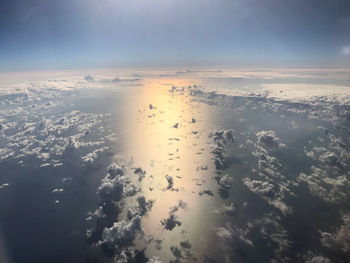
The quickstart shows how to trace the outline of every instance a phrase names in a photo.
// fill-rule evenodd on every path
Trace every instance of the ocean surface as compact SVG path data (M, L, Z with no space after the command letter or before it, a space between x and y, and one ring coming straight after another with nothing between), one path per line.
M197 69L135 70L117 69L88 71L15 73L2 76L0 84L0 262L6 262L295 262L350 262L350 79L350 71L344 70L263 69L195 68Z

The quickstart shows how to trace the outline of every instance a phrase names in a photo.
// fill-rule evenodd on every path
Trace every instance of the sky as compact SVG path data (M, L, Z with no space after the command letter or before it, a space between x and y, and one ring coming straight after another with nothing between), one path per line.
M119 67L160 67L191 66L279 67L350 67L350 1L346 0L123 0L1 0L0 5L0 71L90 68Z

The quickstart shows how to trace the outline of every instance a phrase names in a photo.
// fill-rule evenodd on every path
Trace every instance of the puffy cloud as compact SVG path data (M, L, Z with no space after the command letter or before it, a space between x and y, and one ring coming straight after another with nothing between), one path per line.
M230 130L225 130L213 131L209 132L208 137L212 139L214 144L213 143L211 152L213 155L214 160L216 167L216 169L221 170L224 168L224 161L225 159L224 154L226 150L226 145L227 147L228 143L233 143L234 141L234 137L233 133L234 133L232 129L228 129Z
M263 147L265 148L284 147L285 147L285 145L281 143L279 138L276 135L274 131L270 130L263 130L258 132L257 131L256 135L258 138L258 144Z
M100 218L105 217L103 210L103 207L101 206L94 211L95 212L89 212L87 215L89 216L85 219L87 220L85 221L96 220Z
M266 181L252 180L249 178L244 178L243 183L247 186L249 190L259 195L261 195L269 197L273 197L275 196L274 185Z
M118 249L124 247L130 246L137 236L139 234L143 234L143 230L141 226L141 216L137 215L129 221L124 220L114 223L112 227L108 228L105 228L102 235L102 240L98 243L102 246L106 246L111 249Z
M182 224L178 219L177 221L177 216L173 214L170 214L168 218L161 220L161 223L164 227L164 229L172 231L170 230L172 230L177 226L181 226Z
M337 172L333 172L329 173L329 169L325 168L315 167L317 166L311 166L311 174L300 173L298 180L306 182L310 191L313 195L318 197L329 203L339 203L337 204L343 203L346 199L348 195L349 183L345 175Z
M172 176L166 175L165 177L167 181L168 185L166 189L164 190L178 191L178 188L174 188L174 180Z
M249 240L247 236L249 232L249 230L248 228L244 229L236 226L232 228L218 227L216 230L217 236L222 240L226 242L242 242L248 245L253 247L254 246L251 240Z
M162 261L158 258L160 257L154 256L148 260L148 263L162 263Z
M169 215L169 217L165 219L161 220L161 223L164 227L164 229L172 231L176 226L180 226L183 224L176 218L178 217L174 214L181 208L182 209L186 209L188 205L181 200L179 200L178 205L176 205L170 208Z
M265 200L271 205L277 208L284 214L291 213L292 209L288 206L285 203L281 197L281 191L275 190L278 189L275 185L267 181L256 180L252 180L248 177L243 179L243 183L247 186L250 191L258 195ZM283 185L279 185L280 188Z
M106 146L98 149L96 149L86 155L81 157L82 161L84 162L91 163L95 161L98 157L101 154L109 149L110 148Z
M333 249L338 249L342 251L347 253L350 252L350 215L348 214L347 214L343 216L343 225L333 234L332 234L328 232L320 232L322 237L321 242L323 246Z
M230 189L232 188L232 184L233 180L232 177L231 177L227 174L221 177L220 178L218 182L220 186L226 189Z
M144 196L140 196L137 198L138 206L136 207L128 208L127 216L128 216L129 220L137 215L143 216L144 215L152 208L154 201L152 200L146 201L146 199Z
M250 229L258 230L261 236L267 243L269 247L274 247L274 256L275 262L291 262L289 251L291 247L292 243L288 238L288 233L286 229L278 222L278 218L273 218L271 214L260 219L249 222Z
M139 193L139 188L135 185L129 180L128 175L125 174L125 170L119 164L113 163L108 166L107 171L107 175L102 179L101 184L96 192L103 201L120 201L123 197L128 196L134 196L138 191Z
M144 180L142 179L145 178L146 171L142 170L142 168L138 167L134 169L134 173L138 175L138 181L142 182L140 181Z
M234 203L229 204L231 205L222 205L221 207L217 208L216 208L212 211L215 213L221 214L225 214L229 216L232 216L236 214L237 212L237 208L235 204L234 206Z
M21 82L5 83L0 82L0 90L1 104L5 106L5 110L0 110L0 135L8 149L6 152L0 150L0 159L15 160L23 161L34 158L38 160L37 166L46 166L57 167L62 165L62 162L54 163L54 160L59 160L69 150L73 150L80 149L76 153L83 157L83 161L91 162L95 160L96 155L101 153L102 146L107 147L108 142L114 141L116 138L107 130L99 129L100 124L111 118L108 114L82 113L77 110L62 112L66 103L66 98L73 94L77 89L81 89L86 86L86 82L81 81L81 77L73 77L66 79L39 80L26 82L21 79ZM91 80L92 76L85 78ZM97 141L96 138L103 138ZM90 156L86 151L90 151ZM99 145L99 151L96 149Z
M205 194L209 196L214 196L213 192L210 190L203 190L205 191L200 191L199 194L201 196Z
M118 177L111 179L107 177L102 182L97 191L97 193L102 200L107 201L119 201L122 197L123 192L124 188L124 178Z
M114 162L112 163L108 166L107 171L110 177L113 178L117 176L121 176L124 175L124 168L123 168L119 165L116 163Z

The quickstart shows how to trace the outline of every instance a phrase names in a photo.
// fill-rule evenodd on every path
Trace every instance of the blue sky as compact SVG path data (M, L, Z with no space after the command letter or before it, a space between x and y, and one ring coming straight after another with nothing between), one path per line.
M350 1L345 0L169 0L2 0L0 4L0 71L25 70L146 66L252 66L265 67L276 66L317 67L332 66L342 67L350 65Z

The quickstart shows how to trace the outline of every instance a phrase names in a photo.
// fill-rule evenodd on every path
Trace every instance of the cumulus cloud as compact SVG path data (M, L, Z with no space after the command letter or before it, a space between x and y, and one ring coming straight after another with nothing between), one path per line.
M348 195L349 183L346 177L343 173L339 173L331 170L324 167L311 166L310 170L311 170L310 174L300 173L298 180L306 183L311 193L327 202L332 203L340 204L344 202Z
M170 214L168 218L161 220L161 223L164 227L164 229L172 231L170 230L172 230L177 226L181 226L182 224L178 219L177 221L177 216L173 214Z
M106 146L98 149L96 149L86 155L81 157L82 161L87 163L91 163L95 161L99 156L101 154L109 149L110 148Z
M112 179L107 177L103 179L102 183L99 187L97 191L97 193L102 200L107 201L119 201L122 197L123 192L124 188L124 178L118 177L116 177Z
M220 178L218 182L220 186L226 189L230 189L232 188L232 184L233 180L232 177L227 174L221 177Z
M130 208L129 206L128 210L127 215L129 219L130 219L136 216L137 215L143 216L152 208L154 201L152 200L146 201L146 199L144 196L140 196L137 198L138 206Z
M234 216L237 212L237 208L235 204L234 206L234 203L232 203L228 205L223 205L218 208L215 208L213 211L214 213L223 214L230 216Z
M224 167L224 161L225 159L224 154L226 150L226 145L227 147L228 143L233 143L234 141L234 134L233 136L234 131L231 129L227 130L223 130L213 131L209 132L208 137L212 139L213 143L211 152L213 155L214 160L216 167L218 170L222 170Z
M114 223L112 227L108 228L105 228L102 235L102 239L98 245L105 246L110 249L121 249L119 248L130 246L137 236L139 234L143 235L143 230L141 226L141 216L137 215L129 221L124 220Z
M112 163L108 166L107 171L109 175L109 177L114 178L118 176L123 176L124 174L124 168L118 164L114 162Z
M213 192L210 190L203 190L205 191L200 191L199 194L201 196L205 194L206 195L210 196L214 196Z
M253 180L247 177L243 179L244 186L245 185L246 185L250 191L258 195L265 200L271 205L275 207L281 211L284 214L292 213L292 209L288 206L286 205L281 196L281 190L277 188L274 184L267 182L269 181ZM279 188L283 187L283 185L278 185Z
M258 144L265 148L284 147L285 145L281 143L279 138L276 135L274 131L270 130L263 130L258 132L257 131L256 135L258 139Z
M247 186L249 190L257 194L269 197L274 197L275 195L274 189L274 185L269 183L270 182L256 180L252 180L249 178L244 178L243 183Z
M231 242L233 241L238 242L242 242L250 246L254 246L251 240L248 239L247 234L249 233L249 229L248 228L244 229L236 226L235 227L227 228L223 227L219 227L216 229L216 233L218 237L222 240L226 242Z
M347 214L343 216L343 223L339 229L334 233L332 234L328 232L320 232L321 236L322 236L321 241L322 245L331 249L335 250L339 249L339 250L347 253L350 252L350 214Z
M176 205L170 208L169 217L165 219L161 220L161 223L164 227L164 229L172 231L176 226L180 226L183 224L176 218L178 217L174 214L181 208L181 209L185 209L187 208L187 204L181 200L179 200L178 205Z
M113 163L108 166L107 170L108 172L106 176L102 179L101 184L98 189L97 192L102 201L119 201L125 196L132 196L139 192L139 188L130 181L123 168L119 164Z
M10 84L0 82L0 92L1 102L5 110L0 110L0 135L7 146L6 152L3 148L0 151L0 160L18 161L22 162L29 159L39 161L34 164L43 167L58 167L64 165L60 160L69 150L73 150L82 157L82 161L93 162L96 156L107 149L107 144L117 139L107 130L99 129L100 124L106 121L111 117L107 114L84 113L76 110L68 111L61 111L67 107L62 107L67 103L66 98L71 96L76 90L84 88L86 83L80 79L73 77L70 79L63 79L43 80L24 82L21 78L21 83L14 82ZM92 81L93 76L87 76L86 80ZM54 164L54 160L60 161ZM97 141L96 138L102 138Z
M165 190L178 191L178 188L174 188L174 180L172 176L166 175L165 176L166 179L168 184L166 189L162 190L164 191Z
M162 261L158 258L160 257L154 256L148 260L148 263L162 263Z

